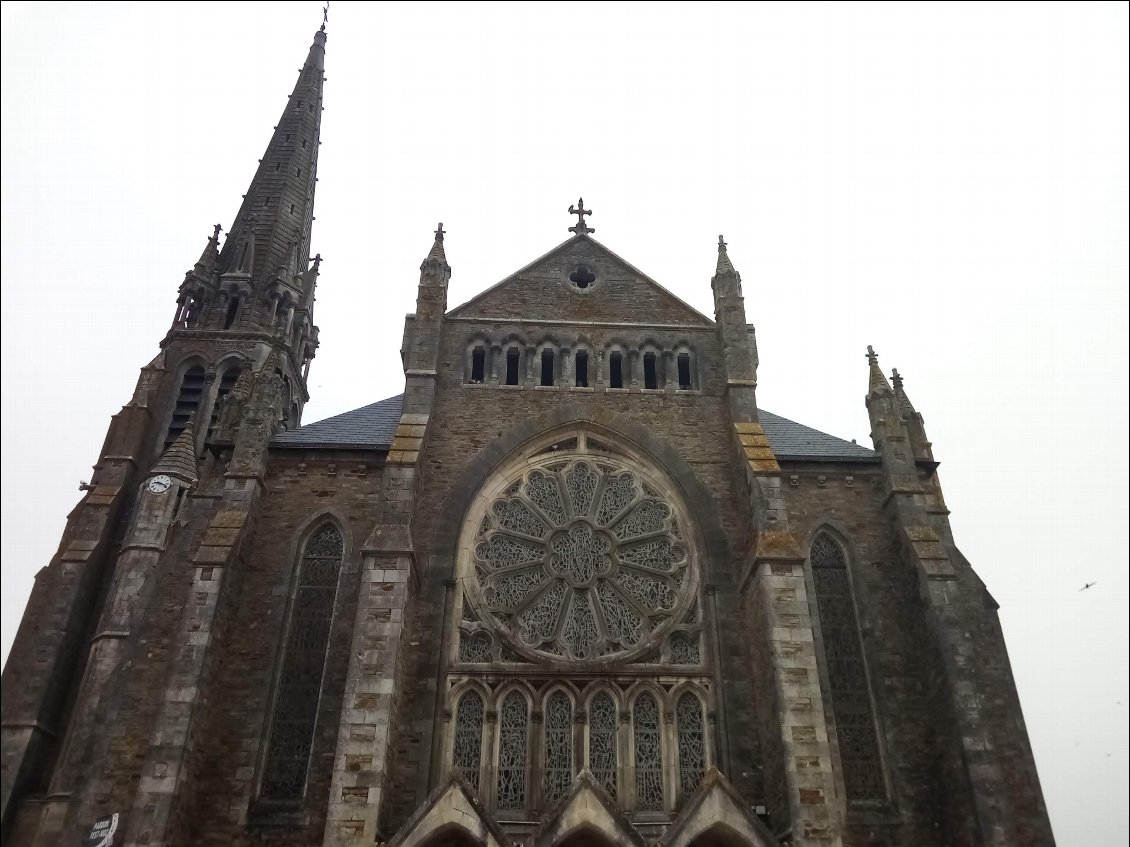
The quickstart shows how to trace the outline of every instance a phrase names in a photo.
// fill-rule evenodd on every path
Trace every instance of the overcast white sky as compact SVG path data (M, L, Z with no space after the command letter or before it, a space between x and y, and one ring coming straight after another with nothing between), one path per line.
M428 4L334 4L331 13L314 248L325 256L316 315L323 343L312 370L307 423L400 392L400 332L436 222L445 222L454 306L569 237L567 207L583 193L598 239L709 315L717 234L725 233L760 337L759 403L774 413L868 444L865 345L874 344L884 368L898 367L933 440L957 541L996 597L1053 824L1061 846L1122 842L1127 793L1127 452L1128 8L1125 3L1042 5ZM173 317L176 288L216 222L230 224L320 20L319 3L117 4L3 4L2 649L6 657L36 571L48 563L106 431Z

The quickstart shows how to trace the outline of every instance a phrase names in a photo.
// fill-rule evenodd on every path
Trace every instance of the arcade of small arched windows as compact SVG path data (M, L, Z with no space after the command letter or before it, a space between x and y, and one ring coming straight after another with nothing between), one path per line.
M463 383L469 385L497 385L521 387L565 387L582 389L662 391L694 391L699 389L697 358L694 349L684 342L666 345L649 341L631 345L615 343L597 347L586 344L567 346L548 341L532 345L515 339L497 343L477 337L467 345L464 363Z
M642 813L673 813L698 788L707 769L714 766L713 718L709 689L696 683L662 686L648 682L620 683L599 680L582 686L561 682L541 686L524 681L491 686L468 680L453 687L444 717L448 725L446 763L475 791L487 807L519 817L536 815L563 798L582 769L587 769L619 808Z

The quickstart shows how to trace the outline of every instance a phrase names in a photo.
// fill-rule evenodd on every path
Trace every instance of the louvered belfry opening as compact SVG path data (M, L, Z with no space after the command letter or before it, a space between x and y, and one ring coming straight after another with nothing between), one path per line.
M177 438L184 429L191 415L198 409L205 387L206 378L204 368L199 365L194 365L185 371L166 435L164 445L166 449Z

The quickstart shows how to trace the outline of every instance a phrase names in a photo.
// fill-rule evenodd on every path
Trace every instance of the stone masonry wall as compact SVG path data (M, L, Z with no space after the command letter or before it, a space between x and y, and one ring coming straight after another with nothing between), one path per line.
M934 729L943 718L930 694L929 668L931 659L915 575L901 555L882 509L883 492L877 465L783 465L782 474L791 525L806 552L814 534L825 526L846 543L849 553L848 565L881 732L880 739L892 788L890 804L849 804L843 844L894 847L904 844L945 846L945 811L938 801L942 788L937 775ZM833 751L837 750L834 732L830 740Z
M211 705L210 729L198 768L194 815L183 835L196 845L240 845L247 844L306 845L321 844L361 570L360 549L373 526L372 502L380 486L381 456L359 452L319 452L309 455L281 451L272 456L260 516L242 557L238 587L223 634L212 647L219 651ZM264 743L273 704L272 698L301 539L328 515L344 530L345 556L340 573L305 800L295 807L270 807L256 800Z

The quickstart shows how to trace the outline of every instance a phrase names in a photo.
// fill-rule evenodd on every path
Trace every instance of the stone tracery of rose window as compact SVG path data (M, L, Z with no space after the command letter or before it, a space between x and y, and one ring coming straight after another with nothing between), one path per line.
M633 659L656 645L672 626L694 620L698 575L693 549L670 497L640 468L618 456L589 453L563 459L552 455L523 463L524 471L514 473L487 504L470 547L470 564L464 568L466 595L482 623L515 652L529 659L567 660L582 663L612 659ZM483 633L466 642L464 661L487 661L489 638Z

